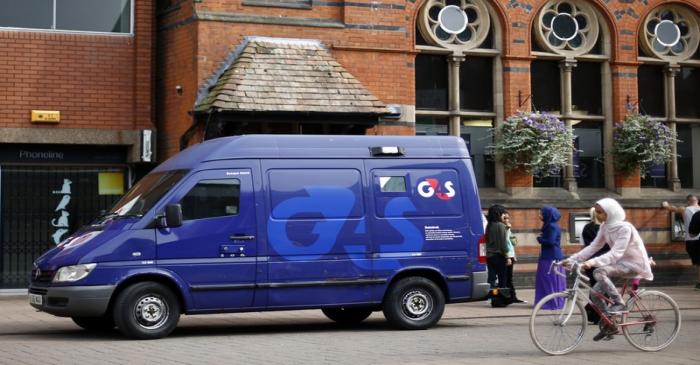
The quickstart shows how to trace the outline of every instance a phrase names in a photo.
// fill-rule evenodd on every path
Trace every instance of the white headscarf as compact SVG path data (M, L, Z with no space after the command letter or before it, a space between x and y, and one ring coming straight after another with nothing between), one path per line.
M606 212L607 216L605 223L602 227L604 227L608 234L613 234L621 227L625 225L626 214L622 206L615 200L611 198L605 198L596 202L597 206L598 205Z

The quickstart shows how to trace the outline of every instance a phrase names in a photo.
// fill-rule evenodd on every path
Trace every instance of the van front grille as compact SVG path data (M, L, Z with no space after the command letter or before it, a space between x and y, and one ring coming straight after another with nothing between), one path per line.
M50 282L55 274L55 270L48 270L44 271L44 270L35 269L31 271L31 282L34 283L43 283ZM38 271L38 276L37 274Z

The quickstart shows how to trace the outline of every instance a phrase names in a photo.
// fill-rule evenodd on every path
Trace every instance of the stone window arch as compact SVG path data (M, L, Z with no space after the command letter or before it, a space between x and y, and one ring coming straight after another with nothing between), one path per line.
M599 32L598 16L592 6L586 2L580 1L559 0L548 2L537 15L534 27L535 40L542 48L551 52L565 56L573 57L589 53L598 40Z
M479 47L485 40L490 30L491 17L485 3L479 0L428 0L421 9L418 18L418 25L421 35L429 44L454 50L467 50Z
M674 158L666 165L652 166L642 180L642 187L670 188L675 191L685 188L700 188L700 148L696 147L700 142L700 106L697 102L697 96L700 90L700 14L685 6L678 4L663 4L653 9L641 20L638 31L639 48L638 87L638 103L640 111L668 124L670 128L678 133L680 141L673 146Z
M532 109L552 113L564 120L577 138L577 151L571 154L572 165L564 169L559 176L543 178L535 177L535 187L563 187L573 192L580 188L612 188L613 180L612 163L605 158L605 152L610 150L612 141L605 134L612 129L612 85L610 65L611 51L611 37L603 13L586 0L549 0L543 5L533 19L531 33L531 54L534 58L530 68L531 83L530 98Z
M651 11L645 18L639 33L639 44L645 55L673 62L683 61L692 57L697 49L700 38L700 31L698 31L698 18L690 9L676 4L661 6Z
M470 148L479 186L503 188L503 172L485 146L490 145L489 129L503 120L501 45L501 25L496 13L487 0L427 0L419 10L416 19L416 50L415 71L416 93L416 134L421 135L447 134L462 137Z

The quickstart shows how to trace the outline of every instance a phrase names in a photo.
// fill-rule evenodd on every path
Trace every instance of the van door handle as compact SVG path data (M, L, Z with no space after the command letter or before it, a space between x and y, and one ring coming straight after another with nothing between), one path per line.
M247 241L254 240L256 236L252 235L233 235L229 237L231 238L230 239L235 241L238 240Z

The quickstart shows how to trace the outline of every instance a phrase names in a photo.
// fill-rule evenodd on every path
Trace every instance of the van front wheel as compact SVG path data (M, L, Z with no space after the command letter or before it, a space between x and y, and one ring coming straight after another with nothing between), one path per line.
M421 277L409 277L400 280L391 286L385 298L383 308L384 315L391 325L401 329L414 330L426 329L435 325L440 319L444 311L445 301L444 295L440 288L431 280Z
M367 318L371 315L372 311L371 309L363 308L346 308L340 307L338 308L323 308L322 311L328 318L340 324L356 324L361 322Z
M179 320L180 310L178 300L171 290L164 285L154 282L141 282L128 287L120 293L114 304L114 320L120 331L127 337L138 339L153 339L165 337L175 329Z

